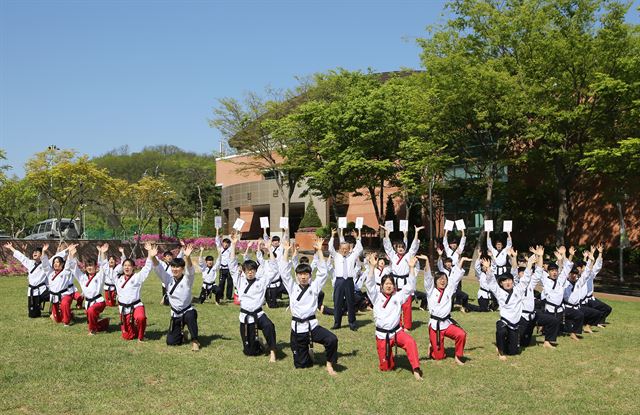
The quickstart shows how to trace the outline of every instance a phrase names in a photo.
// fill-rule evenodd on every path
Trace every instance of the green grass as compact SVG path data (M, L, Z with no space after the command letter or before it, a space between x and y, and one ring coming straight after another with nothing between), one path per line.
M109 333L88 337L84 311L76 311L76 323L68 328L54 324L48 318L30 319L26 316L26 278L13 277L0 279L2 298L0 305L0 413L152 413L156 414L211 413L445 413L534 413L538 414L597 413L638 413L637 392L640 385L639 327L636 318L640 309L640 303L609 301L615 310L610 318L612 324L576 344L566 337L560 337L558 349L553 351L534 346L505 363L498 361L494 347L494 332L497 313L454 315L468 333L466 367L457 367L451 358L437 362L425 359L428 345L426 313L414 308L414 319L419 326L411 333L417 341L426 381L420 383L413 380L404 351L399 349L398 369L384 373L378 371L371 313L359 313L360 331L352 332L344 328L336 331L339 341L339 376L334 379L326 375L321 345L316 345L316 367L304 370L294 370L289 343L289 314L284 307L266 311L277 327L279 362L270 365L266 356L248 358L242 354L238 323L238 307L231 304L219 306L209 302L198 306L202 351L192 353L189 346L169 347L165 344L170 309L159 304L161 290L158 279L153 274L145 284L142 296L148 315L147 341L142 344L121 340L116 308L108 308L103 314L112 318ZM476 286L465 282L465 290L475 298ZM331 327L333 317L321 316L320 324ZM201 280L198 274L194 290L196 295ZM330 284L324 290L331 299ZM450 356L453 345L447 341Z

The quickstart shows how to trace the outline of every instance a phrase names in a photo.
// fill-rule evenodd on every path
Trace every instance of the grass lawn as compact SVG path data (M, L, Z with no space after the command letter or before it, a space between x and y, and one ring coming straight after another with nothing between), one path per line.
M194 354L189 346L167 347L165 341L170 309L159 304L161 290L159 281L153 274L144 285L142 298L147 310L148 324L145 344L121 340L116 308L108 308L103 315L111 317L110 332L91 337L87 335L86 319L83 311L75 311L75 324L67 328L52 323L49 318L29 319L26 314L26 278L8 277L0 279L1 306L0 311L0 413L152 413L156 414L211 413L429 413L525 413L548 414L603 413L639 413L637 393L640 387L640 326L636 319L640 311L640 302L607 301L614 309L608 326L576 343L565 337L560 337L558 350L548 350L536 345L504 363L497 360L494 345L496 313L453 315L468 333L466 367L457 367L451 358L437 362L425 359L428 347L427 313L414 308L415 329L411 332L418 344L426 381L419 383L413 379L404 352L399 349L398 369L384 374L378 370L372 316L369 312L358 314L359 331L353 332L345 328L336 331L339 341L339 376L334 379L325 373L323 347L316 345L316 367L305 370L294 370L289 343L289 314L284 307L266 311L277 327L279 362L269 365L267 356L249 358L242 355L237 306L231 304L218 306L210 302L197 306L202 350ZM478 286L465 282L465 290L474 298ZM329 329L332 324L332 317L320 316L320 324ZM198 273L193 293L198 294L201 277ZM325 288L327 300L331 298L329 283ZM450 357L454 345L447 340Z

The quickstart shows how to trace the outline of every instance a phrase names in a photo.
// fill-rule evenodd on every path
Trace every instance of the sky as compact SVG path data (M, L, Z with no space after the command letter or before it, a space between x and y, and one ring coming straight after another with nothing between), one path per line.
M0 0L0 148L6 150L12 174L23 176L23 164L35 153L53 145L96 156L123 145L136 152L149 145L172 144L190 151L209 153L219 149L220 133L207 125L218 99L225 97L241 98L248 91L264 91L266 87L291 88L297 84L296 78L340 67L352 70L390 71L405 68L420 69L419 50L414 39L426 36L426 26L444 21L444 0L341 0L308 1L300 0L174 1L154 0L112 1ZM638 13L633 9L630 20L638 22Z

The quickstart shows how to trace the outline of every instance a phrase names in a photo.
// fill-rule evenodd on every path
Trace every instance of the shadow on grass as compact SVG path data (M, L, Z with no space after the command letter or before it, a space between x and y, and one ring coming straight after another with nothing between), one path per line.
M205 347L209 346L213 341L221 340L219 341L230 341L234 339L232 339L223 335L215 334L211 335L204 335L206 336L199 335L198 338L201 347Z

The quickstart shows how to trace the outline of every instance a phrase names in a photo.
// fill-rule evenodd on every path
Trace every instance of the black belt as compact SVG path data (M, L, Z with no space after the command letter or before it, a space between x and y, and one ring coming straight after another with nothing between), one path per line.
M580 302L581 305L587 304L589 301L593 299L593 294L592 294L585 296Z
M391 347L390 340L393 333L395 341L395 353L397 356L397 333L401 327L399 323L397 326L390 330L381 328L376 326L376 331L380 332L385 333L385 354L388 362L391 358Z
M249 347L253 347L254 342L258 340L258 327L257 323L258 317L258 313L263 312L262 306L253 311L249 311L240 307L240 312L245 314L244 324L245 342L245 346ZM249 325L248 321L250 315L254 318L254 332L252 336L249 336Z
M192 308L192 304L189 304L188 306L180 310L176 310L175 308L171 307L171 309L175 314L179 315L183 314L191 308Z
M61 297L62 297L64 293L66 293L68 289L66 287L65 289L58 292L49 292L51 301L50 302L49 313L51 313L53 304L56 303L60 303L61 301Z
M86 301L86 307L87 309L90 308L93 303L94 303L99 299L103 297L101 296L103 295L99 294L92 298L88 298L84 301Z
M115 286L114 284L104 283L105 289L107 292L108 291L113 291L115 290ZM106 289L106 288L110 288L108 289Z
M137 300L129 304L120 302L118 302L121 307L122 307L122 312L120 313L121 325L123 322L123 316L128 316L131 321L132 324L133 322L134 306L139 303L141 303L140 299ZM128 308L131 311L127 312Z
M459 326L457 322L453 319L452 319L450 314L448 314L448 315L444 317L440 317L432 315L429 317L437 321L436 327L437 341L437 347L439 351L441 347L440 334L441 331L440 324L442 322L450 321L453 325Z
M563 304L568 307L574 309L580 309L580 305L579 301L577 304L572 304L566 301L563 301Z
M278 278L278 279L269 283L270 286L274 284L277 284L282 283L282 279L280 278ZM271 287L269 288L273 288L275 287Z
M485 289L481 287L479 287L480 290L486 292L486 293L491 295L492 292L489 290Z
M500 321L504 322L507 327L512 330L518 330L519 328L518 323L515 324L511 322L505 318L504 317L500 317Z
M310 322L316 318L315 314L312 315L304 318L301 318L293 316L292 317L292 321L296 322L295 323L294 328L295 333L298 334L297 330L298 326L297 328L298 323L303 323L307 322L308 326L309 346L312 350L313 348L313 343L311 331L311 326Z
M45 300L41 299L39 291L37 295L34 295L37 289L38 292L41 287L46 287L46 283L42 283L36 286L29 284L28 286L30 291L29 292L29 299L28 299L30 307L35 307L36 305L36 298L38 299L38 303L37 305L41 308L39 309L43 310ZM46 290L45 293L46 295Z
M522 313L525 313L529 315L534 315L535 313L535 311L523 310L522 309Z
M553 310L554 316L557 316L558 312L558 309L562 310L563 308L562 304L558 305L551 302L545 299L545 305L548 304L554 307L554 312Z

